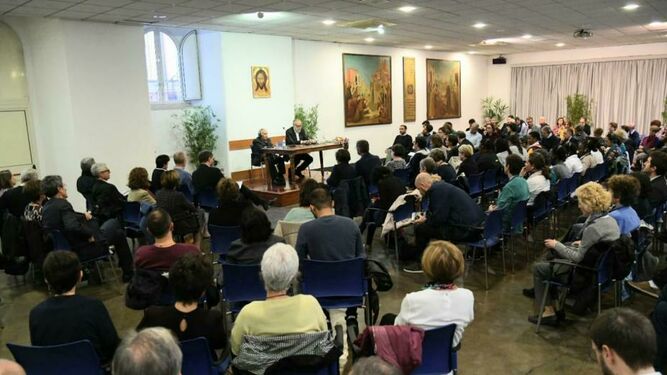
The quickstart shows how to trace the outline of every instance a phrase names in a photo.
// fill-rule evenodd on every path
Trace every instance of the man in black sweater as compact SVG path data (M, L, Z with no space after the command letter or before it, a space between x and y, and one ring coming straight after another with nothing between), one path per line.
M304 129L303 129L301 120L295 119L293 122L293 127L286 130L285 141L288 146L292 146L302 144L306 144L310 143L307 135ZM302 171L304 170L312 163L313 159L310 155L306 154L294 155L293 160L295 165L291 166L294 170L295 177L304 178Z
M643 172L647 173L650 179L651 189L648 196L649 201L652 207L656 207L667 201L667 180L665 180L665 173L667 173L667 153L660 151L652 151L647 159L644 163Z
M155 161L156 167L152 172L150 189L153 193L157 193L157 192L161 187L161 177L164 172L168 169L168 164L171 158L167 155L163 154L156 157Z
M369 151L369 145L368 141L364 140L359 140L356 145L357 152L360 158L354 165L358 176L362 176L367 187L371 185L371 175L374 169L381 166L381 162L378 156L372 155Z
M93 176L91 172L91 168L95 163L95 159L91 157L85 157L80 161L81 174L76 183L78 192L83 195L86 200L87 209L92 209L92 201L91 197L92 191L93 186L97 179Z
M29 325L31 344L35 346L41 346L65 344L80 340L90 340L100 358L102 363L107 363L111 360L120 341L116 330L107 310L101 301L87 297L76 295L76 285L81 279L83 274L80 262L76 254L70 251L54 251L49 253L43 264L43 272L50 291L53 295L32 309L29 316Z
M407 126L403 124L399 126L399 135L396 136L392 145L399 144L403 145L403 146L406 150L410 150L412 147L413 141L412 137L408 134L406 133L407 131Z

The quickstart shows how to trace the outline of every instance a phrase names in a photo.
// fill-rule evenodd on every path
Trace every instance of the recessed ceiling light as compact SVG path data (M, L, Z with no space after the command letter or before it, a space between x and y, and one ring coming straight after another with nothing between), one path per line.
M374 41L375 39L371 37L368 37L364 39L366 42L370 42L369 43Z
M532 35L530 34L526 34L522 35L523 40L524 39L528 39L532 38Z
M409 13L417 9L416 7L412 6L403 6L399 8L398 9L398 10L406 13Z
M474 44L469 44L468 46L472 47L476 47L478 45Z
M165 19L168 17L164 15L153 15L153 18L156 19Z
M431 49L434 47L431 45L425 45L424 48L427 49Z
M336 21L331 19L327 19L322 21L323 24L328 26L332 25L336 23Z
M622 7L623 10L635 10L640 7L639 6L639 5L634 3L629 3Z
M565 46L565 43L559 42L561 43L556 43L555 46L557 47L561 47Z
M667 22L659 21L655 21L650 23L649 22L648 26L653 27L660 27L664 26L667 27Z
M381 23L377 28L377 32L378 34L383 35L385 32L384 26Z
M488 25L482 22L478 22L474 24L473 27L476 28L480 29L485 27Z
M477 52L475 51L468 51L468 54L474 55L472 54L477 54Z

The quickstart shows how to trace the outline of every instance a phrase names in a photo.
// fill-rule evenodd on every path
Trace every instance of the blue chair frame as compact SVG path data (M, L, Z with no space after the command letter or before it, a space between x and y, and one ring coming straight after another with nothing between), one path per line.
M224 358L216 364L212 359L208 341L205 337L200 337L193 339L180 341L180 347L183 355L181 371L182 375L216 375L224 373L229 366L231 358L228 356Z
M411 374L447 374L453 371L457 370L457 353L453 347L453 341L456 328L456 324L451 324L446 326L426 331L422 343L422 362L420 366L414 370Z
M488 212L483 227L469 227L475 229L481 229L483 232L482 239L474 242L467 242L466 246L473 249L473 258L472 262L474 262L476 251L479 248L483 249L485 268L485 287L488 291L488 249L500 243L502 248L503 236L503 224L502 220L504 210L500 209L493 210L495 211ZM503 267L503 272L505 272L505 258L504 251L501 250Z
M259 264L253 265L247 265L233 264L222 262L222 293L223 309L225 309L225 302L230 303L229 311L233 313L239 312L243 305L249 302L266 299L266 292L260 275L261 269Z
M393 218L393 228L394 244L396 264L396 269L399 270L400 268L399 248L398 235L398 230L397 223L403 220L410 218L415 211L415 200L408 198L404 204L398 207L392 211L388 211L389 214L392 214Z
M92 344L89 340L80 340L71 343L47 346L26 346L8 343L6 344L15 359L24 369L28 375L36 374L43 375L80 374L104 374L99 358Z
M484 172L476 174L474 174L467 177L468 186L469 190L469 196L472 198L476 198L481 196L483 192L483 186L482 182L484 174Z
M482 191L485 196L493 193L497 190L499 185L498 182L499 169L497 168L487 169L484 173L483 171L482 184Z
M218 255L220 260L224 259L233 241L240 238L241 235L240 226L219 226L208 224L208 230L210 234L211 248L211 252Z
M204 190L197 192L195 198L198 205L203 209L208 212L215 208L217 208L219 204L217 195L214 191L210 190Z
M515 270L514 259L514 236L518 234L521 235L524 233L525 226L527 218L527 200L522 201L518 201L512 211L511 221L509 230L504 231L504 235L510 237L510 254L512 266L512 272L516 271Z

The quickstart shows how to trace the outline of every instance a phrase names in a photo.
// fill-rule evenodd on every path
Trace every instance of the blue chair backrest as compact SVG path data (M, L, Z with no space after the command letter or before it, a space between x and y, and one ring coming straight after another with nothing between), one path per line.
M214 364L207 339L203 337L197 337L199 338L181 341L180 345L183 357L181 371L182 375L217 375L218 373L214 368Z
M224 300L228 302L246 302L266 299L266 292L260 274L261 270L260 265L239 265L226 263L222 262L222 276L223 280L222 287Z
M302 260L302 292L317 297L358 297L362 296L366 293L367 285L365 278L365 259L360 257L352 259L339 261L321 261L306 259Z
M395 169L393 172L394 176L400 179L404 184L406 186L410 185L410 169Z
M422 364L411 373L414 374L446 374L457 368L457 357L456 352L452 351L452 346L454 334L456 327L455 323L446 326L426 331L422 343Z
M575 173L574 173L572 177L568 180L568 193L571 194L578 188L580 180L581 180L581 175L579 172Z
M611 266L609 262L610 258L610 254L612 250L607 250L601 255L597 261L596 268L596 276L598 284L605 284L612 280L611 273Z
M62 231L58 230L50 230L49 233L53 246L53 250L73 250L69 242Z
M557 197L557 201L561 203L567 200L569 195L568 189L569 187L569 180L572 178L568 178L566 179L562 179L558 181L556 185Z
M392 212L395 223L409 218L411 217L413 212L415 212L415 205L414 200L407 196L406 201L403 205L398 207Z
M488 240L502 237L503 227L503 221L502 223L504 209L496 209L496 210L489 212L486 218L484 225L484 238Z
M515 206L512 213L511 224L511 233L518 233L522 232L526 220L527 214L527 200L519 201Z
M71 343L49 346L26 346L7 343L7 346L14 358L24 369L28 375L36 375L87 374L103 374L99 358L93 346L89 340L82 340Z
M141 204L138 202L125 202L123 209L123 219L126 224L131 224L138 227L140 226L141 218Z
M218 200L217 196L215 192L211 190L203 190L197 193L197 202L202 208L209 209L218 208Z
M469 191L469 195L473 196L481 194L482 190L482 179L484 175L484 173L478 173L480 174L475 174L468 176L466 176L468 181Z
M483 178L482 185L484 192L488 192L497 188L498 184L498 168L487 169L483 174Z
M532 220L540 219L546 216L551 210L552 205L550 200L551 196L551 191L546 191L539 193L536 197L534 201L532 215Z
M231 244L234 240L239 239L241 234L239 226L218 226L209 224L208 229L210 234L211 248L211 253L222 255L226 255L229 249Z

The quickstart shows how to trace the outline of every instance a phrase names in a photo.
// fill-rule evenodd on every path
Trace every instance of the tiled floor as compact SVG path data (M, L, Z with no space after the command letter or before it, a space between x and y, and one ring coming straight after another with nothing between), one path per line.
M521 289L532 285L532 274L525 264L526 242L521 242L517 248L518 253L516 272L501 276L502 269L498 253L491 257L490 267L499 275L489 277L489 291L484 290L482 264L477 263L466 279L465 286L473 291L475 296L475 320L465 331L459 356L459 374L600 374L591 356L587 330L594 315L578 317L568 313L568 323L558 329L544 327L539 334L535 334L535 326L526 321L532 310L532 301L522 296ZM0 357L9 359L10 355L4 344L8 342L29 344L28 315L31 308L47 296L46 288L35 288L30 284L17 286L15 280L4 275L0 277L0 295L4 301L0 306L0 317L6 326L0 333ZM402 298L408 292L419 290L425 281L422 275L396 274L392 264L382 249L380 240L376 242L371 256L387 263L393 275L395 286L391 291L381 294L381 314L388 312L398 312ZM79 293L103 299L120 334L135 327L142 313L125 308L123 296L107 284L100 286L81 288ZM652 302L640 297L635 297L625 304L647 313L652 307ZM273 208L267 212L274 223L286 214L287 208ZM605 305L610 306L611 298L604 298ZM574 216L574 208L567 212Z

